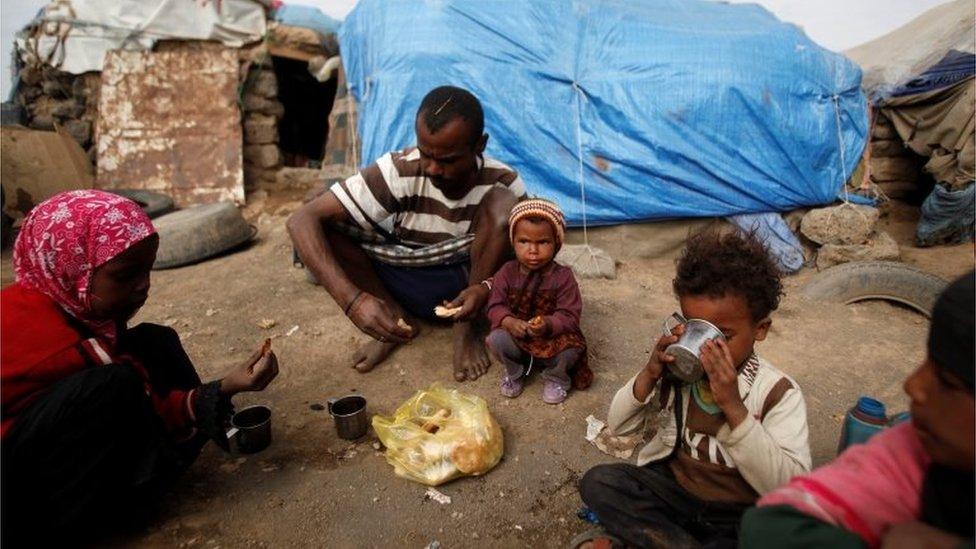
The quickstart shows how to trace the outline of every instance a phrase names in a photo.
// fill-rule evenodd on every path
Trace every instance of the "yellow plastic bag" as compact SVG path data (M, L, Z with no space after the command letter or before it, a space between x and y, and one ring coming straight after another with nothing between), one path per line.
M385 458L394 468L397 475L426 485L435 486L462 476L475 476L483 474L498 464L504 452L503 434L499 426L489 412L486 403L482 398L446 388L435 382L426 390L419 391L399 407L392 416L375 415L372 419L373 428L386 448Z

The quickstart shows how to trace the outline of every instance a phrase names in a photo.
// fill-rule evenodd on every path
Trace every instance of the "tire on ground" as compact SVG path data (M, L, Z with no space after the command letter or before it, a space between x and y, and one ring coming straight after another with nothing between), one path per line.
M168 213L174 210L174 202L172 198L164 194L146 190L138 189L108 189L107 191L130 199L139 204L148 216L152 219Z
M878 299L892 301L903 304L930 318L936 300L948 283L943 279L902 263L885 261L867 261L841 264L827 269L816 275L802 288L801 293L809 299L837 302L848 304L865 300Z
M153 269L165 269L194 263L233 249L251 240L257 229L246 222L233 202L221 202L187 208L158 218L153 222L161 239Z

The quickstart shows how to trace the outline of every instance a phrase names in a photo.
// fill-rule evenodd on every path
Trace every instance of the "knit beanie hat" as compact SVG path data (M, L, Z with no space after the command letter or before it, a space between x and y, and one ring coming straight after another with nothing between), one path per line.
M510 241L514 242L514 232L516 224L522 219L529 217L540 217L547 220L553 226L555 238L555 246L557 250L562 247L566 225L563 213L555 203L544 199L529 199L517 203L512 209L509 220L509 231Z
M974 355L974 332L976 325L976 271L973 271L952 283L939 297L933 309L932 318L928 342L928 355L937 365L966 382L969 388L973 390L976 371L976 355Z

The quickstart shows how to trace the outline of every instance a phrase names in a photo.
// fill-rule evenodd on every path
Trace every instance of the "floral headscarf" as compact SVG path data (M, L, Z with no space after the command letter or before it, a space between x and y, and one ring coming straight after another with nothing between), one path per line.
M15 244L13 259L17 282L23 287L37 291L49 297L94 333L114 344L116 334L113 321L91 319L89 287L94 270L157 231L138 203L111 193L95 190L80 190L60 193L37 205L25 219Z

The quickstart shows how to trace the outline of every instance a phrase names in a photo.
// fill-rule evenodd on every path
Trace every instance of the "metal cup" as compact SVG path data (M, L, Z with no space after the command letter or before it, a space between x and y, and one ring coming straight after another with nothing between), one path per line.
M231 419L232 428L226 433L233 450L239 453L249 454L258 452L268 447L272 441L271 424L271 417L272 413L270 407L259 405L254 405L245 408L234 414Z
M349 395L336 399L328 399L327 404L329 413L333 418L337 434L341 438L348 440L355 440L365 435L368 429L368 417L366 411L367 400L360 395Z
M684 332L677 341L666 348L665 353L673 356L675 361L668 363L668 369L676 378L687 383L693 383L701 379L705 375L700 358L701 347L708 340L720 339L724 342L725 338L719 329L707 321L700 319L686 319L678 313L674 313L664 321L665 332L670 334L674 326L668 323L672 320L684 325Z

